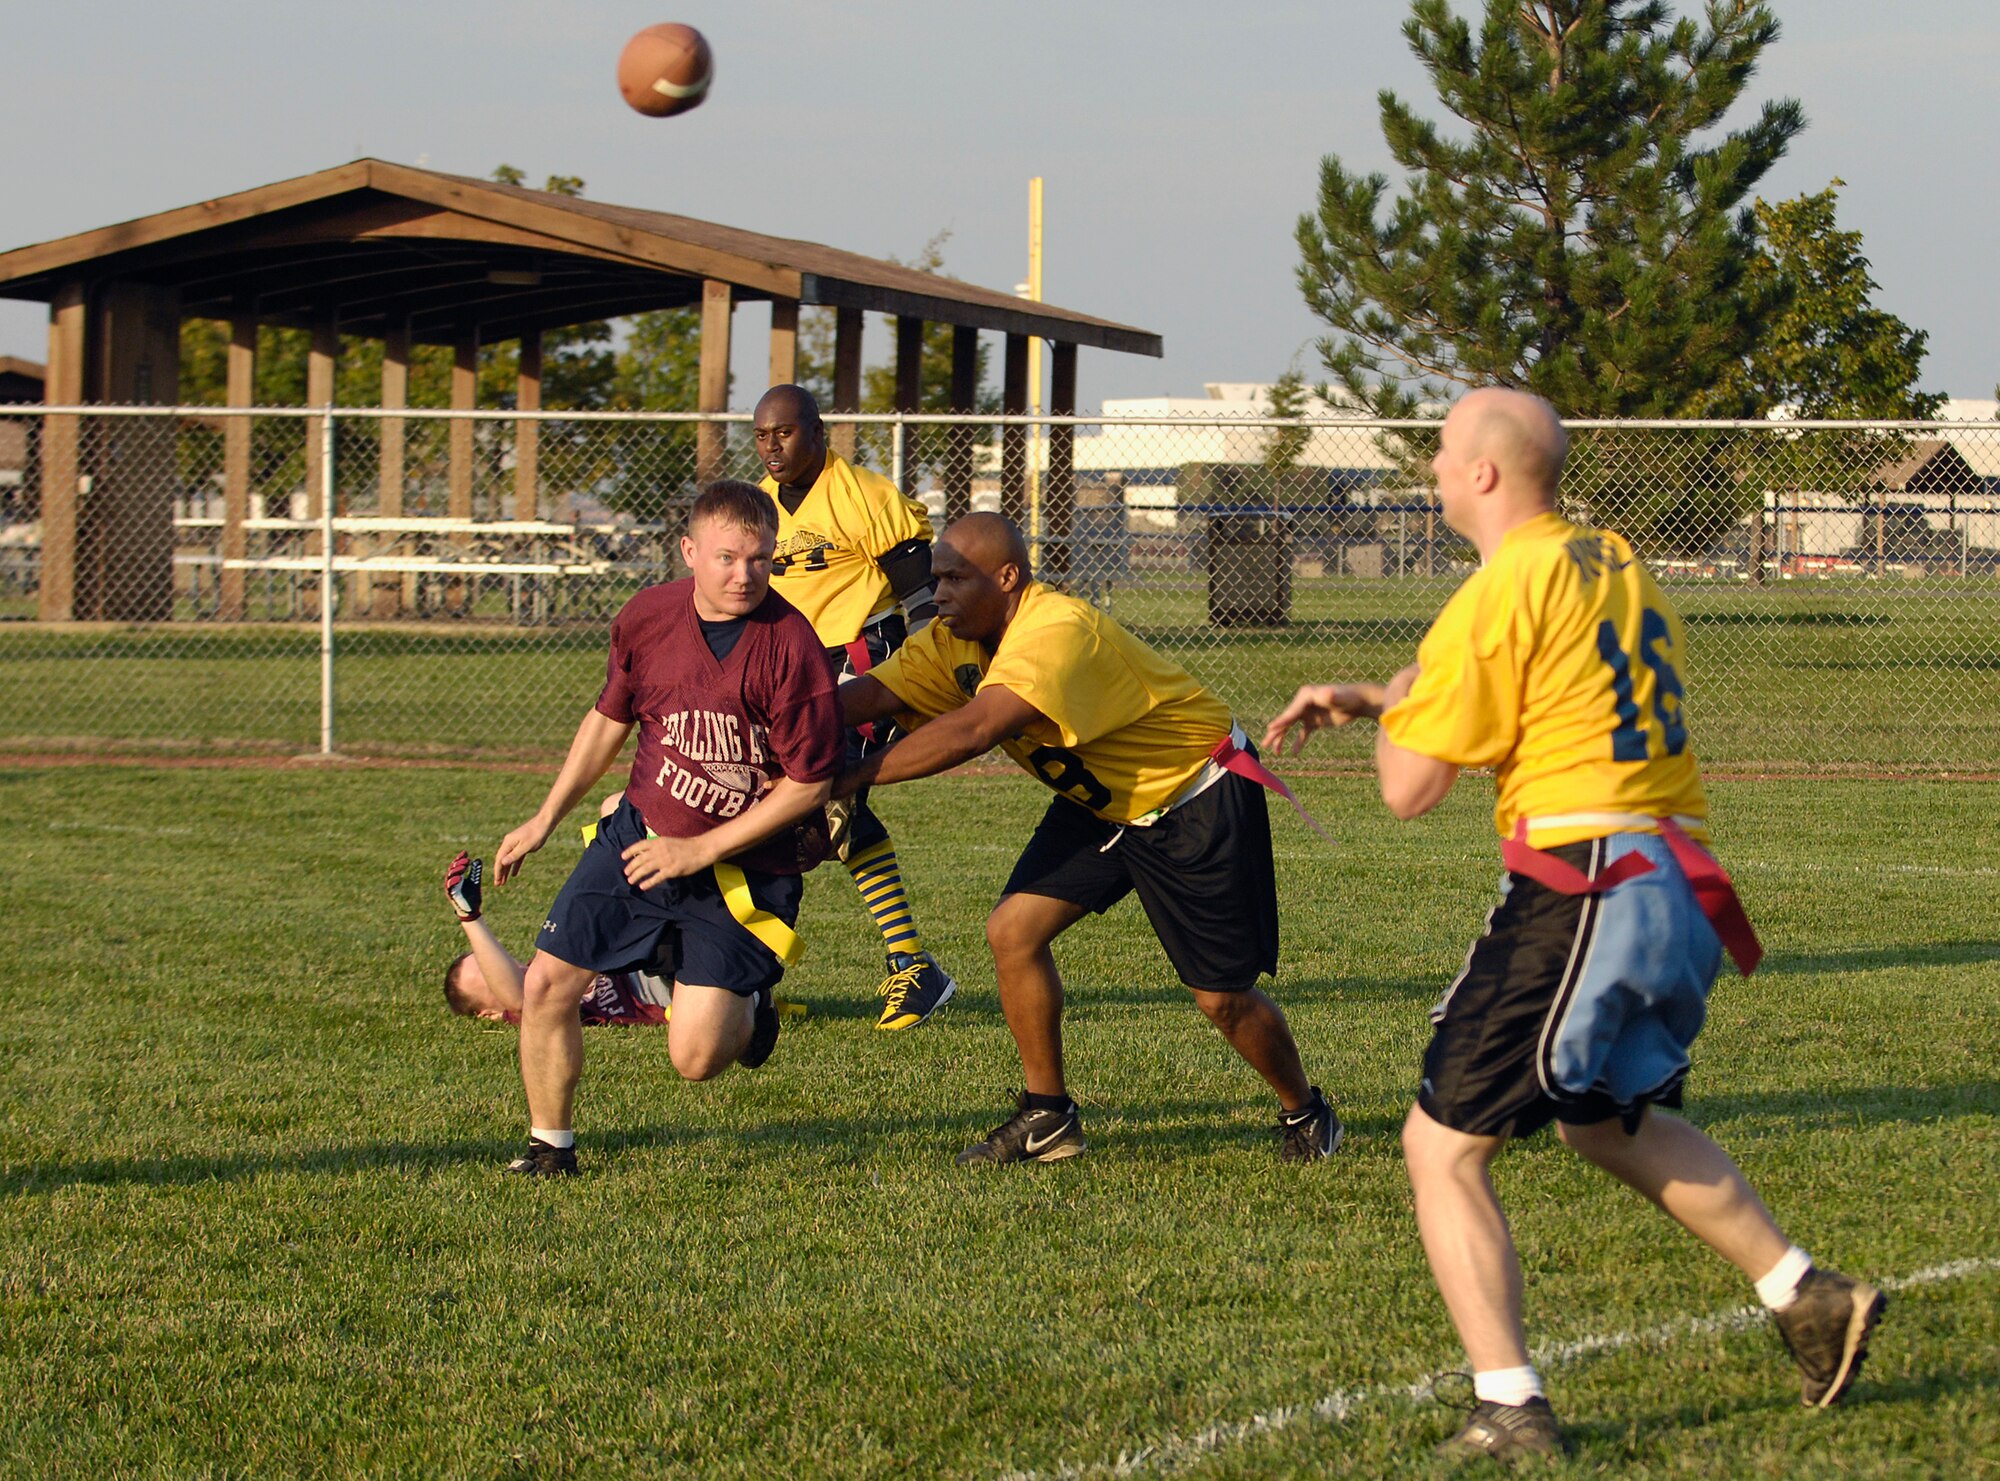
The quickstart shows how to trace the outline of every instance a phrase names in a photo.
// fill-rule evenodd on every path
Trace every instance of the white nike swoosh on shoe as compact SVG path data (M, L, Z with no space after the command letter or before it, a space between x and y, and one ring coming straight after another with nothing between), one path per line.
M1031 1134L1027 1138L1024 1145L1025 1152L1030 1155L1036 1155L1060 1138L1067 1127L1059 1126L1055 1131L1040 1139Z

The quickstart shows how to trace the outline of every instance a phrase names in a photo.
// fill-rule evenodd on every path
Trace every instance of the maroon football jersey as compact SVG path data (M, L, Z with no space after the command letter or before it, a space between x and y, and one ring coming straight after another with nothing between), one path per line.
M613 621L606 682L595 707L617 723L638 723L639 737L626 794L654 832L666 837L696 837L747 808L781 775L808 784L833 777L843 754L839 703L820 642L804 617L773 590L753 612L729 657L718 664L703 637L694 607L692 578L640 591ZM813 867L826 853L827 825L822 811L733 858L740 867L778 874L798 874Z
M669 1003L656 1000L635 974L615 973L596 975L580 1003L580 1021L584 1026L624 1025L657 1025L669 1021ZM519 1025L521 1015L513 1010L502 1014L506 1022Z

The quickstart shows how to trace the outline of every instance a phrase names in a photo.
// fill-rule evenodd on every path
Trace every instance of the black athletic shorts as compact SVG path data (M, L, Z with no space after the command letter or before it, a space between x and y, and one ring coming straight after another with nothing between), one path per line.
M1261 974L1275 974L1278 957L1278 910L1265 789L1233 772L1149 826L1119 828L1060 795L1052 801L1006 885L1004 894L1025 893L1065 901L1101 914L1134 890L1181 981L1192 989L1235 993L1253 988Z
M563 961L601 973L643 970L664 974L670 964L675 982L722 988L745 997L777 983L784 969L776 955L730 914L711 869L641 891L624 878L623 850L646 837L645 822L632 802L626 801L600 822L596 834L551 907L536 946ZM794 926L802 895L802 877L743 870L754 904Z
M1426 1051L1418 1103L1439 1124L1472 1135L1514 1137L1530 1135L1555 1119L1580 1126L1620 1118L1628 1132L1636 1131L1647 1103L1680 1107L1686 1055L1664 1057L1657 1084L1648 1079L1624 1103L1600 1089L1564 1090L1552 1083L1553 1057L1581 1014L1596 1009L1630 1014L1639 1026L1652 1026L1653 1011L1639 999L1643 982L1630 978L1594 984L1593 946L1612 959L1626 885L1603 895L1565 895L1525 876L1509 873L1501 900L1489 915L1487 929L1469 951L1465 967L1433 1011L1433 1035ZM1549 852L1589 874L1602 865L1591 841L1553 847ZM1669 883L1664 872L1642 888L1649 889ZM1691 1042L1694 1027L1682 1026L1681 1034Z

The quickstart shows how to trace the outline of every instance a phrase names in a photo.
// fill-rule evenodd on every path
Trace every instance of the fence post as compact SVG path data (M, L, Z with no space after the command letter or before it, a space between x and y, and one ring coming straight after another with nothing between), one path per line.
M328 401L320 430L320 450L322 525L322 564L320 586L321 719L321 757L332 757L335 747L334 676L335 645L334 634L335 488L334 464L335 426L333 402Z
M892 462L890 480L892 487L908 495L904 487L906 452L906 425L902 411L897 411L892 429Z

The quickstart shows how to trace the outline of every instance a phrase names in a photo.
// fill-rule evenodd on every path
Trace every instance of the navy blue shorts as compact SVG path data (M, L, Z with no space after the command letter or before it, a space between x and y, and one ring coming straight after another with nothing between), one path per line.
M1584 1126L1616 1118L1635 1131L1648 1103L1677 1108L1721 955L1720 942L1662 837L1622 833L1549 851L1591 875L1629 852L1643 853L1655 868L1597 895L1565 895L1522 875L1506 874L1499 902L1461 972L1432 1013L1433 1037L1425 1055L1419 1104L1439 1124L1474 1135L1525 1136L1554 1120Z
M1263 787L1231 773L1149 826L1118 828L1064 797L1054 797L1002 893L1024 893L1055 899L1101 914L1135 890L1149 921L1183 984L1196 990L1230 993L1250 990L1262 974L1275 974L1278 960L1278 909L1269 825Z
M775 985L784 973L780 959L731 915L710 870L641 891L624 878L623 849L646 838L646 823L632 802L626 801L600 822L596 834L551 907L536 944L538 949L572 965L603 973L645 970L662 974L669 963L675 982L723 988L742 997ZM764 910L795 926L802 896L802 877L744 870L752 899Z

